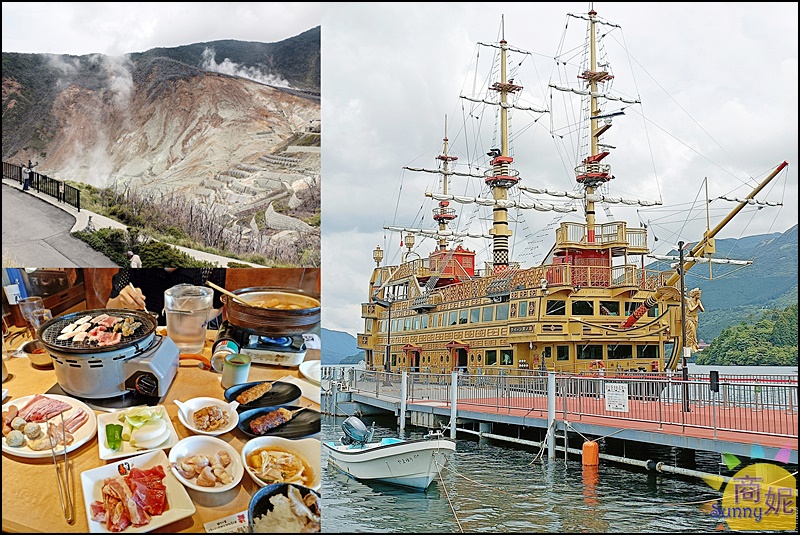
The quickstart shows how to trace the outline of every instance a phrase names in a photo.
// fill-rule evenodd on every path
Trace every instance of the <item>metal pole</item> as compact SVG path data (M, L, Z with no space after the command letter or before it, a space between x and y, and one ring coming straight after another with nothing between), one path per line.
M392 302L388 300L388 322L387 341L387 345L384 366L384 371L389 372L391 369L390 359L391 355L391 342L390 344L391 336L391 330L392 326L391 321L391 316Z
M685 305L684 252L684 241L678 241L679 255L679 265L681 305L681 340L682 368L682 377L683 381L682 390L682 408L683 412L690 412L688 393L688 371L685 342L686 336L686 314Z
M403 370L401 374L400 402L400 416L399 425L400 435L404 436L406 417L407 393L407 371Z
M457 388L458 384L457 379L457 372L452 370L451 375L451 406L450 429L450 439L456 439L457 404Z
M548 428L547 441L548 459L554 460L556 456L555 445L555 425L556 379L555 372L549 370L548 374L547 393L548 399Z

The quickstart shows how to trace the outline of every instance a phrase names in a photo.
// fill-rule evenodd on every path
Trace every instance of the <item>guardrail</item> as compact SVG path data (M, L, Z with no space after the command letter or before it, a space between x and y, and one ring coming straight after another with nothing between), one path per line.
M685 381L679 376L670 376L660 372L619 377L560 374L556 376L556 407L563 420L577 421L600 418L615 419L618 426L623 421L654 423L662 430L666 425L710 429L715 433L725 431L797 438L798 424L798 388L797 375L783 375L720 376L718 385L713 385L706 375L694 375ZM525 374L481 375L457 374L457 405L491 412L524 410L526 415L547 418L547 372L525 370ZM339 382L339 389L400 401L403 374L352 368L322 366L322 381ZM453 374L406 373L407 403L451 403Z
M44 193L52 197L56 198L58 202L63 202L74 207L80 212L80 190L61 181L49 177L31 170L30 177L30 187L40 193ZM3 162L3 177L16 181L22 185L23 181L21 167L7 162Z

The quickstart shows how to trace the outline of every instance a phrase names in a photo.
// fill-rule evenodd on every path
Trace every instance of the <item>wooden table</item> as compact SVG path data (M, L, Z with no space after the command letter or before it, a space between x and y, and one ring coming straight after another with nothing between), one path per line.
M70 480L75 509L75 520L71 525L66 522L61 508L52 458L30 459L2 453L2 531L7 532L89 532L89 527L80 480L81 472L122 460L104 461L100 459L97 438L95 437L68 454L71 467ZM259 488L246 472L238 486L223 493L207 493L186 489L196 508L196 512L190 517L157 529L153 532L205 532L204 523L247 510L251 497ZM181 439L193 435L177 418L177 406L171 401L203 396L224 399L219 373L200 369L196 360L182 360L176 376L163 401L173 425ZM54 369L35 369L28 359L12 357L5 361L10 375L2 386L10 392L4 404L13 403L14 399L38 393L44 393L57 383ZM289 375L301 378L298 369L252 364L248 381L275 380ZM249 438L237 429L218 437L240 451ZM203 354L209 358L216 331L209 331ZM308 349L304 360L319 360L321 351ZM25 340L15 340L14 347L21 345Z

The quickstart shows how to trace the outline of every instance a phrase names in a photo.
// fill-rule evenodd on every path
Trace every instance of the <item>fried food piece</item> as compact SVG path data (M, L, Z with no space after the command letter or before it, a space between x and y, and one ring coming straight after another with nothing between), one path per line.
M195 427L203 431L213 431L228 424L228 413L219 407L213 405L204 407L194 412L193 417Z
M278 409L253 419L250 423L250 427L253 433L260 435L291 420L293 416L293 412L282 407Z
M236 397L236 401L243 405L254 402L268 392L272 387L272 383L268 382L263 382L244 391Z

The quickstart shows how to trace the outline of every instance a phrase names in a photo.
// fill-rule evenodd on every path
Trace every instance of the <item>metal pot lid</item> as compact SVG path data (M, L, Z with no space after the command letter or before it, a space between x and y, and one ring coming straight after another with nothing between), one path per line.
M154 334L156 327L156 323L153 317L144 311L121 309L95 309L80 311L57 317L43 324L38 331L38 337L48 350L64 354L95 354L118 350L142 343L150 345L146 339ZM127 317L140 324L130 336L121 336L119 342L110 345L98 346L96 342L91 342L87 340L76 342L72 339L58 340L63 328L85 316L91 316L90 323L96 318L104 314L118 318L123 322Z

